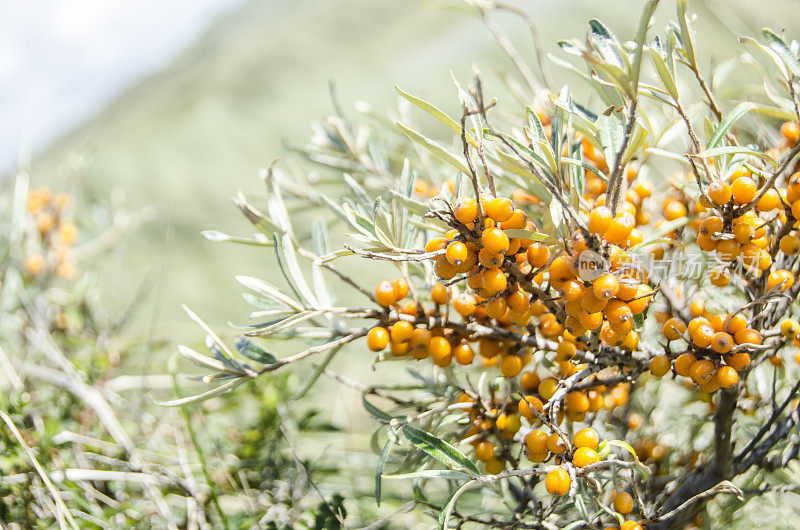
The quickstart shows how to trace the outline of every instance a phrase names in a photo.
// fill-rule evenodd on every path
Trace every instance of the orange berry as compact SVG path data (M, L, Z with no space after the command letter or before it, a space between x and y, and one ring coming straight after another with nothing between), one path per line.
M545 401L549 400L555 393L557 391L559 384L557 380L553 378L547 378L541 382L538 388L538 392L542 397Z
M29 276L37 276L43 272L46 266L45 260L43 256L39 254L32 254L27 257L25 263L25 267L27 272Z
M691 353L686 353L679 355L675 360L674 367L677 374L685 377L689 377L691 368L697 360L695 356Z
M573 437L573 445L577 448L585 447L595 449L599 443L599 437L596 431L589 426L578 431Z
M577 467L581 468L599 462L600 460L599 456L594 449L587 447L580 447L575 452L572 459L573 464Z
M504 254L497 252L491 252L488 248L484 248L480 250L478 256L478 260L483 267L488 268L496 268L500 267L503 263L504 259Z
M410 345L409 341L403 342L390 341L390 350L392 354L400 356L405 355L410 351Z
M724 388L728 388L737 384L739 380L738 374L735 369L730 366L721 366L717 371L715 375L717 382L719 386Z
M680 320L674 317L666 321L663 326L662 331L663 334L669 341L681 339L683 335L686 331L686 325Z
M482 278L483 288L487 293L494 294L505 290L507 286L507 279L505 274L500 268L496 268L492 269L488 269L483 272Z
M757 186L753 179L744 175L732 182L731 189L734 200L737 204L746 204L751 202L755 197L757 193Z
M698 384L710 378L714 372L714 363L707 359L701 359L694 362L691 366L689 372L690 377Z
M534 269L538 269L544 267L548 262L550 258L550 251L548 247L541 243L536 242L528 247L527 254L527 260Z
M800 139L800 125L798 125L798 122L788 121L781 124L780 131L782 135L787 141L792 146L796 145Z
M453 350L453 356L460 365L468 365L472 364L475 355L473 349L468 343L464 342L455 347Z
M443 337L435 336L431 338L428 348L428 350L435 363L440 366L444 366L449 365L452 357L452 348L448 340Z
M521 371L523 366L522 359L518 355L510 354L503 357L500 364L501 373L506 377L516 377Z
M620 527L620 530L643 530L643 528L641 524L637 522L633 521L624 521Z
M638 332L634 330L630 330L627 334L622 342L621 347L629 351L634 351L638 346L640 338Z
M575 412L586 412L589 408L589 402L587 396L583 392L577 391L569 392L565 397L565 404L568 411Z
M731 355L726 355L724 359L727 365L731 367L735 370L740 371L744 369L749 365L751 360L749 355L745 352L741 352Z
M534 429L527 434L525 438L525 442L529 452L537 454L542 453L546 453L549 451L548 446L548 435L543 431L539 429Z
M774 288L779 287L781 291L785 291L793 285L794 281L794 276L790 271L783 269L774 269L769 274L767 280L767 288L770 290Z
M444 249L447 244L447 239L443 237L438 237L430 240L426 243L425 250L426 253L435 252Z
M409 322L400 320L393 324L390 329L390 337L392 342L401 343L409 341L414 330L414 326Z
M741 313L735 313L727 318L726 321L724 330L730 334L733 335L739 331L745 329L747 326L747 318Z
M709 279L712 284L718 287L722 287L727 286L730 280L730 273L726 268L716 267L710 271L709 275Z
M548 493L555 496L565 495L569 490L571 481L568 472L562 468L557 468L548 472L545 477L545 486Z
M723 332L718 332L713 335L711 342L711 347L718 353L723 354L728 353L732 349L733 345L733 339L729 333Z
M501 296L493 299L486 304L486 311L487 315L491 318L498 319L502 318L506 314L507 308L507 303L505 298Z
M509 237L499 228L486 228L481 235L481 241L483 248L492 253L504 253L509 247Z
M596 234L604 234L609 228L613 217L610 209L605 206L599 206L590 212L587 225L589 232Z
M581 326L588 330L595 330L601 326L603 322L603 316L602 312L589 313L584 310L579 316L579 319Z
M473 314L476 309L476 301L474 296L468 293L460 293L453 301L453 307L461 316L465 318Z
M536 372L530 371L526 371L521 374L520 379L520 383L523 389L529 392L535 391L538 387L541 381L539 376Z
M633 509L634 504L632 496L626 492L619 492L614 498L613 504L614 510L621 514L626 515L630 513Z
M515 209L512 214L510 218L500 223L500 228L505 229L522 229L526 228L527 222L527 218L523 210L519 209Z
M732 231L736 241L743 245L750 242L753 238L754 232L753 226L749 223L745 222L738 223L734 223Z
M624 301L617 299L609 301L604 310L604 313L608 321L614 328L632 320L633 314L629 306Z
M548 450L554 454L561 454L567 450L567 446L565 442L561 438L558 433L552 433L548 436L547 443Z
M737 345L742 344L761 344L762 340L761 334L757 330L746 328L736 332L734 335L734 340Z
M482 338L479 342L479 354L483 357L487 359L492 358L496 356L500 353L500 342L487 338Z
M694 329L694 333L689 333L693 344L699 348L706 348L712 345L715 333L711 326L704 324Z
M654 376L658 377L662 377L668 373L671 367L669 358L665 355L654 356L650 361L649 366L649 370Z
M707 189L708 198L718 206L722 206L728 203L732 195L731 187L726 183L722 181L715 181L710 184Z
M713 236L715 234L722 232L724 226L724 222L722 218L717 216L713 216L704 220L700 225L698 232L700 234L709 237Z
M510 199L501 197L489 198L484 204L485 214L498 223L509 220L514 212L512 201Z
M624 245L627 241L631 232L635 226L635 219L629 212L621 212L613 219L612 219L608 229L604 234L606 241L614 245Z
M482 441L476 446L475 451L476 458L481 461L486 462L491 459L495 457L495 447L491 442L487 441Z
M739 253L740 245L735 239L725 239L717 241L716 248L717 256L723 261L730 262L735 260Z
M614 297L617 293L619 289L619 281L612 273L605 273L595 279L592 285L592 290L596 298L603 300L608 300Z
M492 458L485 463L487 473L492 475L496 475L500 473L504 470L505 466L505 462L496 458Z
M450 263L445 256L438 256L435 260L434 267L434 271L437 276L442 279L447 280L451 279L457 274L458 270L455 266Z
M534 396L527 396L519 400L518 409L521 415L532 423L538 419L536 412L541 414L543 410L543 404L540 399Z
M431 334L429 330L422 328L415 328L412 333L409 341L412 355L413 356L418 359L427 357L429 355L428 348L431 338Z
M389 332L383 327L374 327L368 332L367 339L368 347L373 351L378 352L384 350L389 343L390 339Z
M442 284L437 282L431 289L431 298L433 302L439 305L444 305L449 301L450 295L449 289Z
M677 220L686 216L687 212L686 206L678 199L671 198L665 201L662 207L662 213L667 221Z
M559 256L553 260L548 269L551 284L556 285L575 277L570 261L569 256Z
M755 209L760 212L768 212L776 209L782 206L781 199L778 191L770 187L758 201L755 206Z
M461 224L468 224L473 222L476 220L478 211L477 208L477 202L472 197L461 197L455 202L454 209L454 216Z
M800 250L800 240L797 236L792 234L789 234L782 237L779 243L780 249L785 255L790 256L797 254Z
M459 241L452 241L447 247L445 256L450 264L457 266L462 264L467 258L469 252L465 244Z

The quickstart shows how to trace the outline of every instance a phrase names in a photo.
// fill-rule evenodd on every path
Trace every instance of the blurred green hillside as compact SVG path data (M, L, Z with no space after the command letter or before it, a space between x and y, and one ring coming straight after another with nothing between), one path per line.
M345 113L355 113L351 104L360 98L378 108L391 107L396 103L395 83L452 111L457 103L449 72L468 80L473 62L485 71L504 68L507 60L475 15L414 0L297 0L254 2L220 20L193 48L177 58L171 66L132 88L87 123L64 137L33 162L33 183L52 181L73 152L86 157L88 164L78 176L86 184L88 193L106 197L112 189L123 189L129 209L153 205L159 217L128 241L125 261L110 259L106 268L107 293L118 292L121 278L132 287L128 299L140 287L150 295L141 316L158 315L156 333L168 331L173 339L197 337L179 306L184 302L217 326L246 315L233 274L253 274L270 277L272 253L206 242L199 231L212 228L238 235L250 231L229 199L241 188L255 199L264 195L256 171L285 153L284 142L304 144L310 121L322 119L333 111L328 82L334 82ZM546 49L554 52L556 39L584 35L586 20L594 15L604 20L624 38L630 38L635 24L629 13L638 13L638 1L602 1L523 2L539 27ZM712 51L723 52L736 44L734 34L783 20L799 26L790 0L770 1L770 10L740 1L691 2L700 15L700 40L707 40ZM497 20L511 34L525 58L533 63L530 35L522 22L512 17ZM550 66L550 74L563 79L564 72ZM662 16L672 15L673 6L664 6Z

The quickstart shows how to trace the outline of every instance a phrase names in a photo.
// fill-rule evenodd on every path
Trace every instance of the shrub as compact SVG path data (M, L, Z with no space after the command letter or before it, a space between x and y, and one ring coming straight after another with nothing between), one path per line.
M380 504L384 470L412 484L408 508L433 509L440 528L473 523L506 528L682 528L690 524L730 524L747 498L793 489L790 468L799 455L796 368L783 364L799 338L796 311L800 212L798 46L765 29L761 39L741 38L768 66L748 58L759 91L719 94L733 62L709 78L700 66L685 0L677 1L677 19L656 36L650 26L658 1L646 2L633 42L622 42L598 20L590 20L587 40L558 43L576 61L554 60L580 77L586 98L568 86L556 91L540 85L524 66L509 88L525 106L488 97L477 70L468 88L455 81L462 112L453 118L431 103L398 89L401 98L451 134L437 141L419 132L406 105L395 122L365 106L358 124L338 114L316 129L311 146L301 151L316 170L286 172L274 164L262 173L269 197L262 208L238 196L236 203L258 232L246 239L209 231L209 239L253 245L275 253L278 269L268 280L239 276L256 311L234 348L227 345L192 313L211 338L213 356L181 346L181 354L212 371L205 379L220 383L206 392L170 403L185 404L228 393L244 383L316 358L305 374L308 388L323 374L362 391L364 407L383 426L374 497ZM329 370L330 361L346 347L363 352L361 367L387 362L410 368L412 381L398 385L363 384ZM497 39L519 67L519 55L501 38Z

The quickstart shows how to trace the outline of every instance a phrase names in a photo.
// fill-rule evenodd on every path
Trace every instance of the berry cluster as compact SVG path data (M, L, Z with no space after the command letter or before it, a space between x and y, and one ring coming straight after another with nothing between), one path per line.
M795 277L791 269L791 261L800 251L799 223L800 215L800 172L796 172L784 180L766 179L764 170L753 165L741 165L721 172L728 175L711 182L697 200L692 200L677 189L662 205L662 212L667 221L676 221L693 214L688 226L697 233L695 241L702 251L709 252L718 263L709 273L708 280L714 287L727 287L733 279L741 286L766 292L785 292L795 285ZM739 382L739 373L750 366L752 351L757 351L764 338L751 320L756 316L749 305L733 313L710 314L701 299L694 299L685 310L658 314L662 323L661 334L668 342L679 341L687 347L675 355L668 352L650 359L650 373L661 378L672 370L678 375L688 378L706 392L734 386ZM784 139L770 154L776 158L798 143L797 123L787 122L780 128ZM774 364L780 364L780 359L774 354L768 359ZM655 249L656 257L663 257L664 247ZM667 235L678 240L678 230ZM792 341L796 337L783 334Z
M27 198L26 206L34 221L36 237L28 238L27 256L25 262L25 270L32 279L48 272L53 272L58 276L65 279L72 279L75 275L75 268L70 256L70 251L78 236L78 231L75 225L66 213L69 200L66 194L53 194L49 188L43 187L38 189L30 191Z

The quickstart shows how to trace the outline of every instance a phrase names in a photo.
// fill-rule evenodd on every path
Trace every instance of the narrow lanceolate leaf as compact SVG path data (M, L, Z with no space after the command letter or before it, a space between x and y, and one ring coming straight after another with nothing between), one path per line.
M234 200L235 203L243 213L248 220L263 234L271 238L276 233L281 233L282 229L265 216L264 214L248 203L244 195L238 191L237 196Z
M624 133L624 129L622 124L617 118L612 116L600 115L597 120L596 124L599 131L599 138L608 167L611 168L615 167L616 159L617 154L623 141Z
M263 235L257 234L258 237L247 238L228 235L219 231L213 230L206 230L201 232L201 235L207 240L215 242L229 242L247 245L258 246L269 246L273 245L273 241L264 237Z
M607 62L621 69L625 66L622 57L618 51L619 43L617 39L609 29L597 19L591 19L589 24L594 42L603 59Z
M230 369L226 364L219 360L202 354L184 345L179 345L178 348L179 352L185 357L201 366L222 372L234 373Z
M384 475L384 478L391 479L405 480L414 479L434 479L457 480L462 480L469 479L470 475L461 471L432 469L430 470L426 470L398 475Z
M531 130L537 135L535 139L542 138L546 138L546 134L542 123L537 114L533 108L529 106L526 107L526 112L528 120L528 125Z
M554 239L553 237L546 234L541 233L526 229L506 229L504 231L509 238L529 239L534 241L541 242L550 241Z
M410 197L402 194L394 190L389 190L391 195L410 211L418 215L423 216L428 213L429 209L425 204Z
M433 155L437 158L465 174L469 174L469 169L463 159L451 153L438 143L413 130L399 122L396 122L396 126L399 128L401 132L411 140L423 146Z
M281 269L289 282L295 289L300 297L310 306L315 307L319 307L319 303L314 293L309 286L299 265L297 258L297 253L292 239L288 233L281 237L275 236L275 248Z
M368 401L366 397L366 394L362 394L362 403L365 409L373 416L378 419L390 421L394 418L392 416L380 409Z
M687 59L691 65L695 65L696 63L694 47L692 34L692 30L689 24L687 9L687 0L678 0L678 17L681 33L681 42L687 57Z
M163 402L154 400L155 404L160 406L171 407L186 405L202 401L228 393L249 379L250 378L241 377L227 382L213 389L203 393L195 395Z
M792 51L784 40L784 39L768 29L764 28L762 32L770 48L783 60L792 76L796 77L800 77L800 58Z
M445 530L449 524L450 517L455 507L456 502L461 495L469 489L474 487L479 484L473 480L466 483L454 491L442 509L439 516L438 525L438 530Z
M257 278L245 276L235 276L236 280L246 287L264 296L284 304L299 311L304 310L303 306L298 302L282 292L277 288L265 281Z
M676 83L664 59L661 55L658 50L651 48L649 50L651 58L657 73L666 91L676 100L677 100L679 96Z
M235 344L238 351L243 355L254 361L264 364L273 364L277 361L276 357L262 346L244 336L240 336Z
M383 469L388 458L395 441L390 437L384 446L380 456L376 470L375 479L375 488L374 492L377 506L380 506L382 489L382 483Z
M411 442L430 456L454 469L465 469L471 476L476 477L481 474L474 463L450 444L431 434L419 429L407 425L403 430L405 437Z
M234 355L214 331L198 316L185 305L182 306L189 317L199 325L213 341L223 354L230 359L234 359Z
M622 158L620 164L624 167L637 153L643 144L648 134L647 130L635 123L632 136L622 155Z
M315 310L308 311L304 311L265 326L256 328L246 333L247 336L268 336L311 319L318 316L322 315L325 311Z
M728 114L724 117L709 139L706 146L707 149L713 148L718 146L724 137L737 121L746 114L756 108L755 104L748 102L743 102L738 105Z
M459 122L442 111L434 105L426 101L412 95L404 91L395 84L395 88L402 97L429 114L460 136L462 132L462 129ZM467 132L465 136L468 143L477 149L477 141Z

